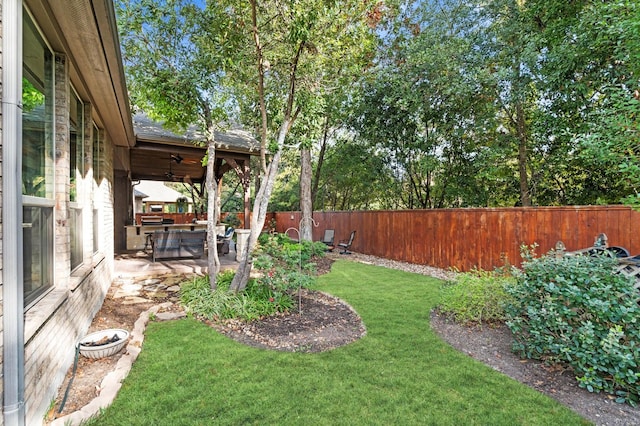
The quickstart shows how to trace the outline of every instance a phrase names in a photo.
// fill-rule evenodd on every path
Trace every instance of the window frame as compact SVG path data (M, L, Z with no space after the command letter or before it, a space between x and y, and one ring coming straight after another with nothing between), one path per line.
M83 190L84 185L83 178L85 172L84 167L84 147L85 143L84 124L85 117L84 112L85 105L73 86L70 84L69 113L69 205L68 207L70 236L70 268L72 272L82 266L84 262L83 225L83 207L84 203ZM76 133L75 140L71 137L72 133L71 129L72 123L71 113L73 110L72 106L75 102L77 110L75 119L79 121L76 124ZM74 185L75 183L75 197L72 197Z
M55 287L56 264L55 243L55 224L56 220L55 197L55 186L56 172L55 159L56 113L55 109L56 97L56 86L55 53L35 19L26 6L23 6L22 28L22 35L23 39L33 36L36 40L38 48L45 54L43 64L42 92L45 97L44 102L43 131L45 148L43 166L44 194L40 196L25 193L27 188L25 184L25 171L24 164L21 173L21 191L23 216L26 209L40 209L49 213L39 217L47 219L45 223L40 225L41 230L37 247L32 244L33 238L25 238L25 234L33 230L32 223L28 223L23 220L22 228L23 238L23 281L18 284L23 286L24 309L27 310L52 291ZM30 68L23 51L22 63L23 73L23 81L26 80L37 89L38 70ZM27 292L27 283L33 288L33 281L31 276L27 278L27 271L40 270L40 278L36 285L34 290ZM22 137L22 158L25 159L25 130L23 125ZM27 117L23 110L22 120L24 124ZM34 250L39 254L37 258L33 256ZM47 105L52 109L47 111ZM32 31L33 35L26 32Z

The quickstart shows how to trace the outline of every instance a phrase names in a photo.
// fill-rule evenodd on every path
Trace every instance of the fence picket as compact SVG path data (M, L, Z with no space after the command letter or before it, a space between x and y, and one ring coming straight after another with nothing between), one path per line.
M566 206L559 207L444 209L391 211L354 211L314 212L314 219L319 226L313 228L313 239L321 241L325 229L335 229L336 240L347 238L352 230L356 230L356 237L352 246L353 251L401 261L424 264L442 268L456 268L465 272L477 266L487 270L501 265L503 255L514 265L520 265L519 245L538 243L538 254L547 253L561 240L569 251L591 246L599 233L607 234L610 245L623 246L633 255L640 254L640 233L637 228L640 223L640 213L625 206ZM298 227L300 216L299 212L276 212L277 232L283 232L290 227Z

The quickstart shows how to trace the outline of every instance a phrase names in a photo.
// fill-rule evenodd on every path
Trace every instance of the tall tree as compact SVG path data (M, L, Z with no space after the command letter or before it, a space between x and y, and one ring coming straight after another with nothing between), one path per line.
M500 109L502 120L502 127L517 148L517 164L519 183L520 205L531 206L530 177L531 173L530 156L533 140L531 124L540 100L540 94L537 87L540 77L538 62L540 57L539 44L539 36L528 13L528 2L521 0L494 0L487 3L484 9L484 17L488 23L486 36L483 41L484 52L492 63L494 80L495 99Z
M259 3L255 0L244 2L231 0L207 5L207 13L212 16L223 12L239 36L245 40L245 47L234 54L233 70L228 72L233 82L235 98L240 109L243 122L251 123L258 129L261 145L260 185L255 198L248 242L240 258L239 266L231 286L231 291L242 291L246 285L251 267L251 253L264 224L269 202L289 132L298 117L305 110L304 93L312 93L319 76L330 70L329 61L334 60L337 52L343 51L344 60L348 60L348 49L342 42L352 29L349 23L354 21L354 16L366 17L366 4L357 0L316 2L311 0L286 1L274 0Z
M363 87L363 101L354 121L354 129L387 155L395 171L397 205L407 208L476 205L513 205L617 202L640 184L636 158L638 134L638 55L633 46L638 46L638 3L632 1L610 2L587 0L568 2L560 0L496 0L477 2L443 0L429 3L409 2L386 38L387 43L376 61L377 73Z
M132 103L153 118L162 121L168 127L179 131L191 125L198 125L205 135L207 150L206 190L208 194L208 265L211 289L215 289L220 264L217 252L215 225L219 215L219 197L213 168L215 155L215 132L221 124L229 120L227 98L223 83L225 66L229 52L235 49L231 40L221 37L212 40L217 48L211 49L212 38L203 38L204 33L225 34L230 23L221 19L209 20L207 29L202 26L201 9L185 0L120 0L116 2L123 56Z
M638 75L633 70L634 45L637 46L638 2L603 2L595 0L580 0L569 2L558 0L492 0L486 8L489 25L490 42L497 41L489 51L502 52L495 55L498 72L498 93L511 94L499 97L511 122L505 122L505 128L519 140L519 162L521 173L521 193L524 188L522 176L528 177L529 199L541 204L574 203L588 204L618 202L630 189L628 179L621 179L619 166L627 155L623 146L633 139L634 113L638 104L632 93L638 86Z
M638 91L640 87L640 30L640 4L635 1L603 2L591 0L566 3L554 2L550 11L539 1L532 4L532 11L536 16L544 35L546 56L543 70L547 78L550 104L549 108L558 127L563 129L555 134L571 146L574 160L568 163L579 167L582 172L581 179L576 179L568 189L578 192L572 196L582 202L618 203L622 198L636 205L640 181L640 165L637 154L640 143L640 96Z
M312 146L321 140L316 174L320 172L330 128L329 125L338 125L341 111L345 104L345 98L349 97L356 88L356 82L370 65L375 52L375 30L385 11L389 10L392 2L381 2L375 3L369 11L356 2L336 2L336 15L340 17L340 21L328 26L326 30L318 33L316 43L323 46L323 55L312 57L316 62L313 66L315 73L309 76L300 97L304 106L303 113L299 120L299 127L292 129L301 135L300 154L301 167L300 178L300 206L301 210L300 235L301 240L311 241L313 222L312 217L314 193L318 190L313 188L313 173Z
M389 172L385 166L386 158L373 147L363 140L355 140L346 136L336 138L335 143L327 148L323 166L320 173L322 184L317 195L317 205L319 209L336 210L361 210L389 208L388 197L393 193L389 186Z
M480 201L476 196L479 192L474 184L480 151L496 128L494 108L490 101L492 94L485 85L486 74L475 46L478 30L473 8L460 1L438 2L440 8L430 9L421 6L399 17L383 51L372 79L365 81L358 109L352 120L353 129L387 155L389 168L393 171L396 199L393 207L408 208L423 208L446 207Z

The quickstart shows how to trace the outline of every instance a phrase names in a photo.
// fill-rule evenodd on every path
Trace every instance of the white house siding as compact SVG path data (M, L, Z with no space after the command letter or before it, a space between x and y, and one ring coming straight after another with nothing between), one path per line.
M100 144L99 175L94 177L92 166L93 128L92 122L101 122L91 105L85 105L85 166L87 171L81 183L81 189L78 193L83 205L83 265L72 272L70 266L69 191L69 158L70 154L68 105L70 97L70 55L66 52L56 53L55 114L55 145L56 149L54 231L55 244L54 286L45 296L28 309L24 316L25 326L24 379L25 425L40 425L74 359L76 343L87 331L93 317L100 308L113 277L114 218L113 169L113 145L109 135L109 129L100 129ZM93 234L93 205L98 209L99 249L94 253ZM22 285L22 283L4 283L2 276L3 252L0 247L0 304L5 285ZM4 339L3 324L0 320L0 350ZM0 388L4 400L4 378L0 373ZM2 128L0 121L0 144L4 142ZM0 407L0 425L4 424L4 417ZM55 26L39 24L40 28L55 28ZM0 246L2 241L3 229L0 222ZM0 38L2 33L2 23L0 17ZM5 310L0 305L0 317ZM43 34L45 39L52 34Z

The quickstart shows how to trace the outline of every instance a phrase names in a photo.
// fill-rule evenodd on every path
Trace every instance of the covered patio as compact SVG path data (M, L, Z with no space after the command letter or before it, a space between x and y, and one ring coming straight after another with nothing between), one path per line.
M133 118L135 141L134 146L124 145L115 147L114 164L115 185L114 216L114 247L117 254L127 252L127 227L138 226L134 213L134 190L137 183L143 180L170 182L181 182L199 192L203 191L206 179L206 168L201 163L206 154L205 136L194 128L190 128L180 135L168 130L160 123L152 120L144 114L138 113ZM242 185L244 197L244 218L250 217L250 156L259 154L259 142L247 132L236 128L223 132L217 132L215 136L216 143L215 176L218 187L222 185L223 175L232 170L237 174ZM247 230L250 223L246 222L241 227Z

